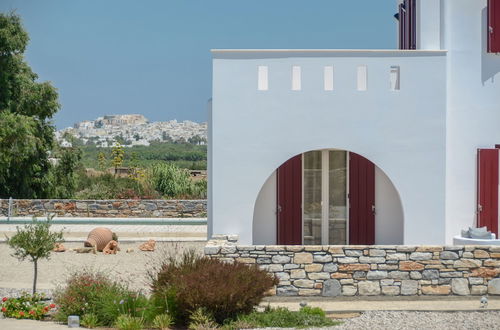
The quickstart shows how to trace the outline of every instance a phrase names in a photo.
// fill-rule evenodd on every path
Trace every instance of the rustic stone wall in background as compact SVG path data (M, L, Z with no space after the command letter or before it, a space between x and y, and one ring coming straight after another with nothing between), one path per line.
M158 217L173 218L184 217L188 218L193 217L206 217L206 200L42 200L14 199L12 205L12 216L44 216L49 213L67 217L97 217L101 218L112 217ZM0 216L6 217L8 214L9 200L5 199L0 199Z
M371 296L375 295L398 296L427 295L500 295L500 246L340 246L265 246L261 245L249 246L237 245L237 235L214 235L205 248L205 255L230 262L240 262L248 264L256 264L277 276L280 281L275 293L284 296Z

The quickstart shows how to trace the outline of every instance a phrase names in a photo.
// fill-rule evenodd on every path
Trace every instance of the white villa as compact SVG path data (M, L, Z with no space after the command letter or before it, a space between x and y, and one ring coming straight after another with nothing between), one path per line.
M399 49L373 50L307 49L213 49L213 95L210 107L209 128L209 234L238 234L240 244L312 244L316 245L375 244L451 244L454 236L471 226L486 226L498 235L500 119L500 0L400 0L395 3L396 22L399 30Z

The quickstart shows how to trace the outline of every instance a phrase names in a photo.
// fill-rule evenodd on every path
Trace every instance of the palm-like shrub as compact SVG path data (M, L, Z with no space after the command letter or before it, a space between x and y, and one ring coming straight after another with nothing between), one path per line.
M152 166L150 176L154 189L165 196L172 198L186 197L192 194L192 184L189 173L186 169L182 169L170 163L163 163L161 164L156 164Z

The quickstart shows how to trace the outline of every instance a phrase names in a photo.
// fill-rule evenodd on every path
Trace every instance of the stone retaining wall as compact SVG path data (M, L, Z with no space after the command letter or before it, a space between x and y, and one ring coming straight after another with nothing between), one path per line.
M58 216L73 217L97 217L101 218L110 217L163 217L167 218L176 217L206 217L206 200L48 200L14 199L12 206L12 216L43 216L49 213L53 213ZM0 216L8 216L8 210L9 200L5 199L0 199Z
M236 261L248 264L256 264L277 276L280 282L275 291L276 295L291 296L364 296L385 295L389 296L438 295L500 295L500 246L317 246L243 246L237 244L237 235L215 235L208 243L204 250L206 255L230 262Z

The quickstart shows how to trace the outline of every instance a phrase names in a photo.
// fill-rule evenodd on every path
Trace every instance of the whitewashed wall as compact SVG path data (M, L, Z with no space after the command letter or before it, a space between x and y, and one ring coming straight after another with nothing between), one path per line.
M446 53L438 51L349 51L322 50L268 51L234 51L213 51L213 108L211 122L211 143L213 148L209 154L211 186L209 200L214 233L238 234L242 244L251 244L253 240L253 223L254 205L261 187L275 169L290 157L308 150L335 148L353 151L369 159L379 166L390 178L400 195L405 217L404 244L439 244L445 241L444 210L445 190L445 149ZM401 91L389 91L389 69L393 64L401 67ZM262 65L269 66L269 91L257 91L257 68ZM368 69L368 91L357 91L356 73L358 65L366 65ZM324 91L323 68L328 65L334 65L334 91ZM291 91L291 66L301 66L301 91Z
M276 244L277 240L277 215L276 211L277 201L277 181L276 172L273 172L271 176L266 181L259 193L256 202L253 217L253 244L260 245Z
M404 244L404 215L399 195L392 183L385 173L376 166L375 173L375 203L376 207L375 222L375 244L382 245Z
M447 186L446 206L447 220L447 243L451 243L452 236L460 233L460 230L476 224L476 160L477 148L493 148L495 144L500 144L500 56L486 53L486 10L487 0L443 0L444 18L445 22L444 47L448 50L447 71L448 98L447 103Z

